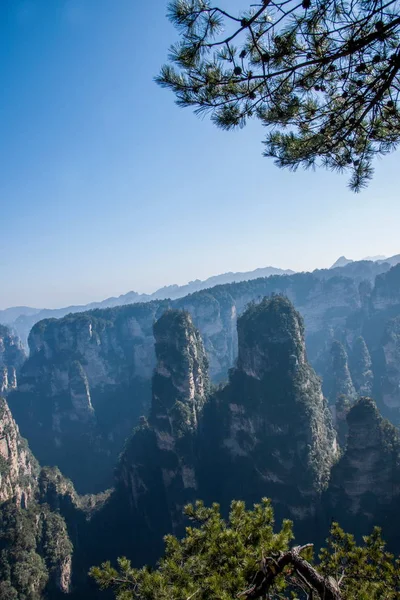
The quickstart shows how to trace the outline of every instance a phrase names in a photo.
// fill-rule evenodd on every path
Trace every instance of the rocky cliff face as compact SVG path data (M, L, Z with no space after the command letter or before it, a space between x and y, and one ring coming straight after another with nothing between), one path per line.
M396 411L396 416L392 416L397 423L400 419L400 328L400 316L392 319L387 323L383 337L382 342L384 365L384 374L381 381L381 391L383 404L392 412Z
M182 508L197 498L220 502L225 511L233 498L242 498L249 503L258 501L263 496L271 497L279 518L291 516L304 523L314 517L323 491L327 485L331 466L337 455L336 439L329 411L322 395L320 382L306 359L303 321L288 300L280 297L264 301L247 309L238 322L239 355L236 368L231 372L229 383L210 396L205 352L201 338L187 311L168 310L154 325L157 362L152 381L152 404L148 419L144 417L127 444L118 465L116 488L103 510L94 519L97 535L99 530L110 555L114 550L110 530L118 541L116 552L127 553L139 563L156 560L162 548L162 535L168 532L179 534L183 531Z
M371 397L373 392L374 382L373 366L369 350L363 337L360 336L355 339L352 350L351 361L351 375L356 391L359 396L364 396Z
M224 503L239 495L250 503L264 496L271 497L279 515L285 514L303 520L313 515L321 492L327 485L330 469L337 452L336 441L329 410L323 397L319 379L306 360L303 319L286 298L274 298L250 307L238 320L239 354L236 368L232 370L228 384L213 401L208 412L209 444L204 450L209 461L204 478L214 480L214 498L222 498Z
M355 533L364 532L374 524L387 525L386 518L394 506L398 506L400 490L400 443L399 430L381 417L374 402L367 398L360 398L347 414L348 428L347 447L339 462L333 467L327 496L328 514L335 520L339 519L343 527L351 528Z
M19 507L26 507L32 502L35 496L37 485L37 478L39 471L38 463L31 453L25 440L21 438L18 428L4 399L0 398L0 503L11 500Z
M357 337L357 333L362 335L366 343L371 363L364 349L364 355L361 359L366 377L363 382L366 390L372 389L372 393L383 416L388 418L396 425L400 424L400 397L399 393L400 377L400 371L398 365L398 351L397 347L398 327L398 320L400 316L400 264L385 273L378 276L362 319L359 316L350 323L348 338Z
M168 310L154 325L155 348L157 363L152 382L152 402L149 422L159 430L167 431L173 436L177 436L182 427L191 431L197 429L198 419L209 390L208 363L202 339L199 333L195 328L189 313L176 310ZM175 410L177 402L184 404L187 415L183 421L179 418L180 412Z
M26 356L20 341L7 327L0 325L0 394L4 395L11 391L16 389L17 385L17 376L21 367L25 360Z
M101 491L111 485L113 468L124 441L136 424L140 415L148 412L150 397L150 379L154 364L154 341L152 329L154 320L166 305L150 303L107 311L72 315L60 321L53 320L39 323L31 332L30 341L31 357L24 366L18 391L10 395L9 402L14 415L40 462L59 466L64 473L72 478L79 491Z
M208 364L202 340L187 311L169 310L154 325L155 346L157 362L152 381L152 402L149 419L144 419L128 443L119 464L118 493L129 500L135 525L135 532L145 543L146 547L160 545L160 535L169 532L177 533L181 531L184 505L197 497L198 485L196 471L199 421L209 393ZM154 539L154 531L158 532Z
M331 365L329 370L324 379L325 381L325 387L329 390L327 394L332 404L334 404L340 396L345 396L350 400L354 400L356 396L356 393L351 376L348 363L348 355L342 343L336 340L332 343L331 352Z
M387 272L382 274L377 277L371 299L372 306L374 310L386 310L389 308L397 308L400 304L400 265L399 263Z
M63 517L52 511L48 505L43 503L39 488L40 469L25 440L21 438L18 428L4 399L0 398L0 543L2 550L2 558L0 562L0 595L5 598L41 597L41 595L57 589L65 593L70 591L71 578L72 548Z

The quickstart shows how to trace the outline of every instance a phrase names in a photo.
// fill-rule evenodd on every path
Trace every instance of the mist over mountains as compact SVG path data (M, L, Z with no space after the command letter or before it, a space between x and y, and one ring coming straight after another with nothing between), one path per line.
M379 255L375 256L368 256L361 260L366 261L370 261L380 263L388 262L392 267L400 261L400 255L396 255L388 258L383 255ZM335 262L332 266L331 269L338 267L343 267L351 263L358 262L348 258L344 256L340 256Z
M269 266L246 272L230 272L214 276L202 281L198 279L183 285L175 284L163 287L150 294L142 294L134 291L115 297L110 297L104 300L83 305L73 305L58 309L36 308L25 306L11 307L0 311L0 324L9 326L19 336L26 348L29 333L34 324L44 319L51 318L61 318L66 315L72 313L84 312L89 310L105 308L164 299L177 299L201 290L224 284L253 280L274 275L290 275L296 272L289 269L282 269ZM330 269L318 269L313 272L320 274L353 264L353 271L360 270L363 274L366 268L365 262L371 262L377 265L388 265L375 271L373 265L369 266L375 275L400 262L400 254L389 258L383 256L369 257L361 261L354 261L343 256L334 263Z
M118 297L111 297L99 302L94 302L84 305L73 305L57 309L50 309L44 308L40 309L24 306L8 308L0 311L0 324L7 325L14 329L26 345L28 335L31 328L36 322L46 318L60 318L70 313L84 312L88 310L111 307L168 298L172 299L179 298L203 289L226 283L238 282L276 275L291 274L295 271L271 267L264 267L248 272L231 272L211 277L203 281L198 279L181 286L175 284L163 287L150 294L143 294L131 291Z

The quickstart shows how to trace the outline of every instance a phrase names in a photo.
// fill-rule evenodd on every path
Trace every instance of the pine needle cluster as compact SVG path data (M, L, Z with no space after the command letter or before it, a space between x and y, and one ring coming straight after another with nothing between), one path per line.
M227 130L244 126L250 118L258 118L267 129L264 155L275 159L277 165L295 170L300 166L308 168L320 165L332 170L350 172L349 188L357 192L366 185L373 175L372 160L377 155L385 155L396 148L400 137L399 93L400 89L400 0L262 0L236 16L214 5L208 0L173 0L169 5L168 16L180 33L180 41L171 48L169 60L156 79L159 84L172 90L180 107L192 106L198 114L208 112L216 125Z

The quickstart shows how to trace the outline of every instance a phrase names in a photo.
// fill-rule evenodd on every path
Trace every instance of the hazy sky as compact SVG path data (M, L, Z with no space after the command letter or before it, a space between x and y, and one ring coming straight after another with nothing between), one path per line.
M22 304L51 307L92 301L134 290L145 293L166 284L181 283L228 271L242 271L270 265L303 271L332 264L340 254L355 258L377 254L391 255L400 252L399 153L376 163L376 177L368 189L357 196L346 189L346 177L321 171L292 173L277 169L270 160L261 157L264 130L256 123L239 132L225 133L175 105L173 95L152 83L177 34L165 18L166 1L139 2L135 0L0 0L0 220L0 308ZM239 0L224 1L227 6L243 6Z

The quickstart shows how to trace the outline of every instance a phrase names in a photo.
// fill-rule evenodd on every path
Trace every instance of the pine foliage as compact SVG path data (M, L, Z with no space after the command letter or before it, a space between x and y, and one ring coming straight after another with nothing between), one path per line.
M264 499L248 511L242 501L233 501L227 522L222 518L217 503L208 509L201 501L186 507L185 512L194 525L187 528L185 537L181 540L169 535L165 539L165 554L156 569L144 568L135 570L127 558L120 558L116 569L108 561L100 567L93 567L90 573L102 589L113 589L116 600L222 600L264 598L271 600L400 600L400 563L386 550L379 529L375 528L371 535L363 537L363 545L357 545L353 536L346 533L334 522L326 548L322 549L317 561L313 561L312 544L290 548L292 537L292 522L284 521L279 531L275 532L273 511L269 501Z
M373 175L372 160L376 155L386 155L398 145L400 134L399 93L400 45L400 0L262 0L249 6L239 14L231 14L207 0L175 0L169 3L168 16L180 33L180 40L171 48L169 63L163 66L157 80L159 84L172 90L180 106L193 106L197 113L210 112L213 123L224 129L243 127L249 118L258 118L268 129L264 155L275 159L278 166L296 170L300 165L306 168L321 165L333 170L350 172L350 188L358 192Z

